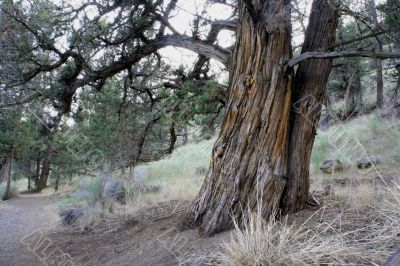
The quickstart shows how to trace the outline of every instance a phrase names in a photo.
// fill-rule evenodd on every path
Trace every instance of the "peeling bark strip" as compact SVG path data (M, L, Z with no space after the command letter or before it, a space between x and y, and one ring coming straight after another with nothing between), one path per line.
M292 68L287 64L292 56L291 51L291 33L289 0L273 0L267 1L254 0L250 1L239 1L239 20L237 30L236 46L231 60L229 96L225 116L219 137L214 147L209 170L204 183L195 201L183 219L183 228L200 227L200 232L204 235L210 235L232 227L232 219L236 219L240 224L248 219L248 210L259 213L267 219L272 213L274 208L279 208L284 212L292 212L302 210L307 202L309 186L309 165L310 155L315 135L315 126L321 107L310 106L306 104L298 106L301 113L292 112L292 103L308 96L315 98L316 102L322 102L325 87L333 61L324 59L310 60L301 63L295 77ZM337 25L337 12L324 0L314 0L312 11L304 45L303 53L332 46Z
M200 226L200 231L206 236L230 228L232 224L232 216L240 222L246 219L247 207L255 211L259 202L263 203L259 210L264 217L268 217L272 211L274 203L279 202L286 183L287 169L288 122L290 114L293 71L283 63L291 58L291 34L290 15L288 5L290 1L272 0L265 4L261 1L252 0L253 11L251 15L244 0L239 2L239 18L236 44L231 63L229 96L224 119L219 137L213 149L209 172L199 194L184 219L183 224L184 229ZM257 20L254 20L254 13L258 14Z

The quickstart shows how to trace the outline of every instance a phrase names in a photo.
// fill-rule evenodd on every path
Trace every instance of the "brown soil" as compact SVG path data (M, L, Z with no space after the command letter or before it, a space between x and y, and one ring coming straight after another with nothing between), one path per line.
M48 237L58 243L59 248L70 255L74 263L85 265L176 265L203 265L209 263L221 242L229 240L230 236L229 231L210 238L201 238L197 230L192 230L181 232L177 227L181 214L187 207L187 203L177 202L170 202L143 211L135 218L120 220L105 220L100 222L92 228L82 233L71 230L64 230L51 233Z
M106 219L87 229L82 232L72 228L67 228L60 226L57 210L50 195L29 192L25 192L6 202L0 202L0 265L34 265L53 265L51 260L52 254L47 259L40 254L47 243L51 243L48 254L54 246L65 255L57 261L69 262L75 265L175 265L179 264L198 265L206 263L211 259L211 255L219 244L230 237L230 233L226 232L207 239L200 237L197 230L180 232L177 227L180 215L187 207L187 203L177 202L166 203L159 206L141 211L137 217L128 219ZM36 237L39 231L40 238Z
M213 265L213 254L219 251L220 244L229 240L231 236L230 232L222 233L210 238L202 238L196 229L182 232L177 228L181 215L188 207L188 202L168 202L155 207L142 210L134 217L113 219L109 218L99 221L94 225L82 231L75 228L66 228L59 225L57 211L49 195L41 194L24 193L15 198L0 204L0 265L43 265L36 253L32 252L22 240L28 235L38 229L45 234L46 238L64 254L67 259L75 265L197 265ZM289 223L301 224L312 216L307 226L312 228L321 223L330 223L340 217L340 222L330 225L337 230L359 230L360 235L351 236L359 239L371 223L383 223L382 217L374 208L368 207L355 211L351 211L333 195L322 195L322 193L314 193L315 199L326 207L323 211L308 210L289 216ZM383 262L389 257L389 253L382 257L376 258L375 264ZM389 251L393 252L396 248L397 243L393 243L393 247L389 246ZM41 260L50 266L49 260ZM366 265L362 262L358 265Z

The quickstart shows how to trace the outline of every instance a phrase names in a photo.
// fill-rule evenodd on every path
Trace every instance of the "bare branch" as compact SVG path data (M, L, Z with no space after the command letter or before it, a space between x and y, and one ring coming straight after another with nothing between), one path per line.
M374 37L376 37L386 33L386 31L384 31L378 30L380 31L373 32L364 36L359 36L361 37L356 38L336 44L333 46L329 47L329 49L330 49L346 45L352 44L356 42L357 42Z
M311 59L331 59L335 58L354 57L361 57L376 58L383 59L396 58L400 58L400 53L388 53L384 52L364 51L342 51L338 52L307 52L293 58L286 62L288 66L292 67L306 60Z
M165 36L163 42L165 47L170 45L178 47L187 49L197 53L216 60L222 63L226 66L228 65L230 55L230 51L216 45L209 44L205 42L201 41L195 40L189 37L181 35L168 35L170 36Z

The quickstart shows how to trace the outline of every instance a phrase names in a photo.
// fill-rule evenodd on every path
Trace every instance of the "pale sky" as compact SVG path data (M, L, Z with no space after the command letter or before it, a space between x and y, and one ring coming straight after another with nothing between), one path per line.
M190 34L191 32L191 24L195 18L194 14L201 14L206 5L207 0L179 0L177 4L177 9L170 21L172 26L179 32ZM185 49L170 47L168 47L161 50L160 52L172 66L187 65L189 68L197 57L195 53ZM225 5L217 4L213 4L206 9L208 17L212 19L228 19L232 14L230 9ZM234 34L230 31L221 31L218 37L219 46L228 47L234 45ZM220 72L223 67L220 63L211 59L212 69L217 72ZM220 78L222 80L226 78L228 74L224 73Z
M206 11L206 16L212 20L223 19L228 19L232 14L230 8L225 5L217 4L207 5L207 0L178 0L176 10L171 15L170 24L179 32L189 34L191 33L191 26L196 14L203 15L202 11ZM198 55L186 49L168 47L161 50L160 52L173 68L182 65L190 68ZM234 34L230 31L222 31L219 35L218 40L218 44L223 47L228 47L234 45ZM304 37L299 23L295 23L293 27L293 42L295 46L301 44ZM306 0L301 0L299 10L308 14L310 10L312 1ZM216 72L220 73L224 67L219 63L212 59L212 69ZM358 6L364 5L367 0L350 0L350 2ZM95 7L89 7L87 11L88 16L97 12L89 9ZM220 77L220 81L227 78L227 73L225 73ZM384 2L384 0L375 0L377 4ZM73 2L80 3L80 0L70 0ZM304 19L305 26L307 26L307 18ZM53 0L55 3L63 0ZM114 16L110 13L110 20ZM292 12L295 17L297 12Z

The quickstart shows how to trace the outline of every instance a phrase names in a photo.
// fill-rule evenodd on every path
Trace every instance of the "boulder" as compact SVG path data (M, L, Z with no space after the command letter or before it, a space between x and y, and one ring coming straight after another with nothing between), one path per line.
M104 190L106 196L112 200L123 205L126 204L126 190L124 186L123 182L115 180L108 180L105 185Z
M322 116L319 122L318 126L322 128L327 128L335 124L338 120L338 118L337 117L330 113L329 113L324 116Z
M393 257L390 257L388 261L383 265L386 266L399 266L400 264L400 250L396 250L398 251L391 256Z
M64 226L71 225L75 225L80 217L84 214L84 213L81 207L74 207L60 212L59 214L61 218L61 221Z
M327 174L331 174L336 172L340 172L343 171L343 166L340 160L325 160L320 168L323 173Z
M357 168L362 169L371 167L380 163L380 159L378 157L369 155L366 155L356 160Z

